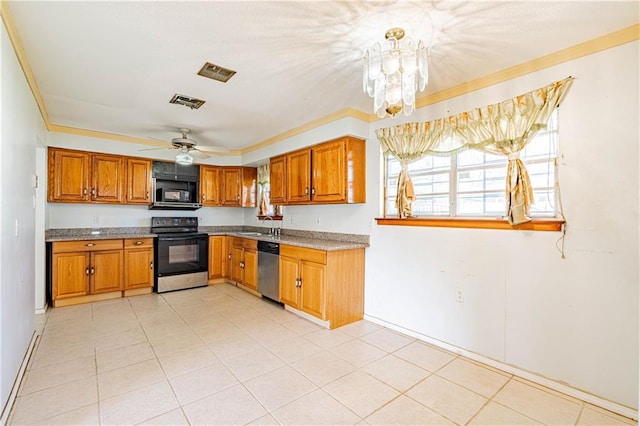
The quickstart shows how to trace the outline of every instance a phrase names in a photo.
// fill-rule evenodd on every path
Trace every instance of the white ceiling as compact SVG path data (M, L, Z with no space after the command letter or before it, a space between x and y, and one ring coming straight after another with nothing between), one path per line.
M219 146L234 150L247 147L350 106L371 114L373 101L362 92L362 56L375 41L383 41L386 30L397 25L405 28L408 37L425 40L430 47L430 82L424 94L436 92L639 23L639 2L583 1L398 1L333 1L85 2L21 1L8 3L27 57L52 124L143 138L172 139L180 126L190 128L200 145ZM196 75L206 61L235 70L237 74L225 84ZM207 102L197 111L167 103L175 93L201 98Z

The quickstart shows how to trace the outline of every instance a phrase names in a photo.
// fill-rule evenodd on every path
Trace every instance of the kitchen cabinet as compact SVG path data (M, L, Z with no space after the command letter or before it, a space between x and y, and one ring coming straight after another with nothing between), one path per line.
M256 207L257 177L257 168L251 167L221 167L221 199L220 203L222 206L237 207Z
M48 148L48 202L89 202L90 168L90 160L91 156L89 153L55 148Z
M270 166L276 171L271 173L271 178L277 183L276 190L276 196L282 197L285 201L278 201L278 204L319 204L362 203L366 202L366 159L365 144L363 140L351 137L343 137L270 159ZM284 191L279 189L279 185L283 187ZM281 179L285 184L280 184Z
M258 253L257 255L257 240L238 238L234 237L231 249L231 279L237 283L257 292Z
M200 202L204 207L217 206L221 205L220 195L221 191L220 188L221 184L220 175L220 167L200 165Z
M154 281L154 267L153 238L141 238L139 239L124 239L124 296L128 296L148 293L152 292Z
M270 202L271 205L280 205L286 203L286 156L278 156L270 159Z
M208 279L211 280L223 278L226 276L226 272L228 260L227 243L227 236L209 236L209 257L208 262L209 268L208 275Z
M292 204L301 202L304 203L310 201L311 187L311 149L304 149L288 154L286 158L286 170L285 174L286 178L286 204Z
M328 323L330 328L335 328L362 319L364 306L364 248L356 249L332 251L325 251L281 244L280 249L279 267L280 275L280 297L282 302L294 309L313 316Z
M127 174L126 174L125 204L134 204L149 205L152 201L152 181L151 177L152 161L139 158L125 158Z
M123 288L123 239L113 239L111 240L101 240L54 242L52 246L52 297L54 306L62 306L89 301L121 297Z
M122 156L92 153L55 148L49 148L48 155L48 202L112 203L118 204L123 202L125 174L124 160Z

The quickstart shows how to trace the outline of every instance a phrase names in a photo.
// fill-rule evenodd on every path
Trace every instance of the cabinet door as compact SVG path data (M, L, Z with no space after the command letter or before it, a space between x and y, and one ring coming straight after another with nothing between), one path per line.
M141 204L146 205L151 204L152 199L151 195L152 187L151 173L152 161L143 159L133 158L127 158L126 161L127 168L125 198L127 204Z
M92 179L91 196L92 202L109 203L122 203L123 199L124 167L124 162L123 157L119 156L96 154L92 154L92 166L91 173Z
M200 202L205 206L220 206L220 167L204 166L200 166Z
M243 248L233 247L232 250L232 265L231 276L232 280L242 283L243 274L243 270L242 266L243 260Z
M53 300L71 297L88 295L89 289L90 254L85 252L70 253L54 253L52 257L52 284Z
M346 181L345 174L345 141L337 141L335 142L325 143L313 148L312 153L313 164L312 169L312 182L311 199L315 202L335 202L346 201L346 196L345 185Z
M90 171L90 157L89 153L61 149L49 148L48 153L48 202L87 202L91 199L89 197Z
M214 279L224 277L223 266L226 261L225 251L225 236L209 236L209 262L208 279Z
M310 166L311 164L311 152L308 148L287 155L286 166L286 187L287 203L295 203L308 202L310 199L311 184L310 186L311 174Z
M300 309L305 312L324 320L324 287L325 265L313 262L305 261L301 261L300 274L302 280L301 285Z
M222 168L221 172L222 176L222 191L221 204L225 206L240 206L240 195L241 183L240 185L241 172L241 168Z
M280 301L295 308L298 308L299 291L297 286L298 272L298 259L280 255L279 260L279 279Z
M105 251L97 251L91 253L91 293L95 294L123 290L123 250L107 250Z
M153 248L142 248L140 249L126 249L124 253L124 286L125 290L141 288L153 287L154 282L153 263Z
M244 252L244 263L243 284L253 290L257 291L257 281L258 263L258 259L257 250L245 249Z
M232 237L224 237L224 245L223 278L231 278L232 275L233 265L232 247L233 239Z
M285 203L286 195L286 190L285 183L286 179L285 174L286 157L282 156L270 159L270 205L280 205Z

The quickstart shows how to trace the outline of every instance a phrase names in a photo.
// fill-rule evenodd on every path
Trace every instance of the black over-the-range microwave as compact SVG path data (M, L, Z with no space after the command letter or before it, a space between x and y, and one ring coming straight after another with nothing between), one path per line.
M176 163L154 161L152 169L153 189L153 200L150 209L181 210L193 210L201 208L202 204L198 202L199 166L195 165L180 165Z

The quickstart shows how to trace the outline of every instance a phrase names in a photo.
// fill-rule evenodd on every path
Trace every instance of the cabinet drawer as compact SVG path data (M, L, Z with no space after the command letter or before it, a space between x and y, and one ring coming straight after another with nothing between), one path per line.
M300 259L314 262L322 264L326 264L326 258L327 254L326 251L301 247L285 245L280 245L280 256L287 256Z
M257 250L257 240L248 239L240 238L235 237L234 239L233 237L233 247L236 248L240 248Z
M105 239L103 240L90 240L76 241L54 242L53 245L53 253L70 252L92 251L101 250L115 250L123 248L123 239Z
M126 238L128 239L124 239L124 247L127 248L152 248L153 246L153 238Z

